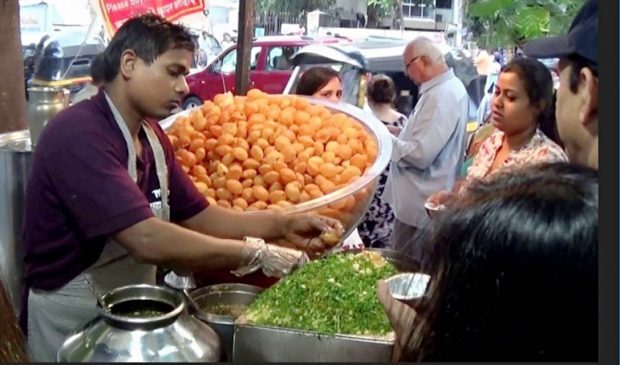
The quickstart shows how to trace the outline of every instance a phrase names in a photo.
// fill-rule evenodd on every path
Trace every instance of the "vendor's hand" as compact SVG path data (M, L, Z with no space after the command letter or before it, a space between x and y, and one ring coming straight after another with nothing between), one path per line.
M342 237L344 229L341 223L337 220L327 217L303 214L286 216L282 238L284 242L280 241L277 243L287 246L287 243L298 249L313 253L319 253L338 243Z
M396 340L394 348L392 361L396 362L400 361L402 357L411 354L412 350L411 346L414 327L414 321L417 314L415 310L408 305L401 302L393 297L389 292L387 282L379 279L377 289L378 299L382 304L392 327L396 334Z
M297 267L301 266L310 260L305 252L298 250L265 243L263 239L250 237L245 237L245 246L243 250L243 258L245 265L231 272L238 276L245 276L261 269L265 275L272 277L281 277L287 275Z
M302 251L290 248L282 247L271 244L266 244L266 248L261 258L260 262L262 271L266 276L273 277L282 277L291 273L294 269L303 265L309 261L309 259L306 253Z

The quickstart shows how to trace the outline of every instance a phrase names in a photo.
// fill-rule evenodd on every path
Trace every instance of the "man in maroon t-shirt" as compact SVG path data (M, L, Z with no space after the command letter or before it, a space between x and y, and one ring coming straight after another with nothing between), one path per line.
M22 326L28 336L30 356L37 361L55 361L57 351L69 332L95 316L96 301L90 287L102 293L122 285L154 282L154 266L186 271L225 268L244 273L259 269L270 275L282 276L308 258L302 251L263 243L262 239L243 238L253 236L270 241L287 242L307 251L321 252L325 247L319 237L325 231L343 229L337 221L303 215L244 215L208 204L176 161L169 140L156 122L145 122L146 118L160 119L169 115L189 90L184 77L190 67L194 46L189 31L152 14L129 19L115 35L103 55L105 85L96 96L66 109L51 120L43 132L34 154L32 171L27 190L23 237L25 245L25 287L22 311Z

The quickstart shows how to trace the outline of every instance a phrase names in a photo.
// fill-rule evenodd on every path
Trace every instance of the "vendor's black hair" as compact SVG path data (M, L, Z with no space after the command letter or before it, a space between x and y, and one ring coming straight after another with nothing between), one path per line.
M126 21L118 30L111 40L104 53L104 59L105 67L104 78L107 83L113 81L119 72L121 55L125 50L130 49L134 51L136 55L148 64L152 63L160 55L171 49L185 49L193 53L196 50L189 30L183 26L174 24L155 14L149 13L132 18Z
M472 184L464 195L441 218L431 241L435 250L434 267L429 271L433 281L423 321L412 330L413 360L426 361L490 361L495 362L520 361L593 362L597 360L598 276L597 256L598 234L598 172L590 168L562 163L535 165L508 173L500 173L488 180Z
M92 83L96 85L104 81L105 64L104 59L104 55L105 54L101 53L94 56L91 61L90 68L90 75L92 79Z

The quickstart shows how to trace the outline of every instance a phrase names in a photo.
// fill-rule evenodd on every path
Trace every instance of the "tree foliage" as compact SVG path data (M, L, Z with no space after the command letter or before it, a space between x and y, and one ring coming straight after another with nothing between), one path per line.
M533 38L537 38L543 36L560 34L566 32L573 18L586 0L470 0L465 16L465 25L472 31L480 46L487 48L519 44Z
M367 5L369 7L374 7L378 9L384 13L385 15L389 15L395 7L399 6L401 1L397 0L368 0Z
M367 4L369 16L369 26L375 25L370 22L370 14L371 12L376 19L373 20L378 21L382 18L389 17L389 18L402 19L402 0L368 0Z

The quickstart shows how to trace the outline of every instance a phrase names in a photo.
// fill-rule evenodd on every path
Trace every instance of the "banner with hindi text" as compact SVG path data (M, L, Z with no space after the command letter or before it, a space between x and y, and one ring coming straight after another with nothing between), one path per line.
M160 15L170 21L175 21L181 17L189 14L203 11L204 7L204 0L98 0L100 9L108 35L112 36L120 27L125 21L132 17L150 12Z

